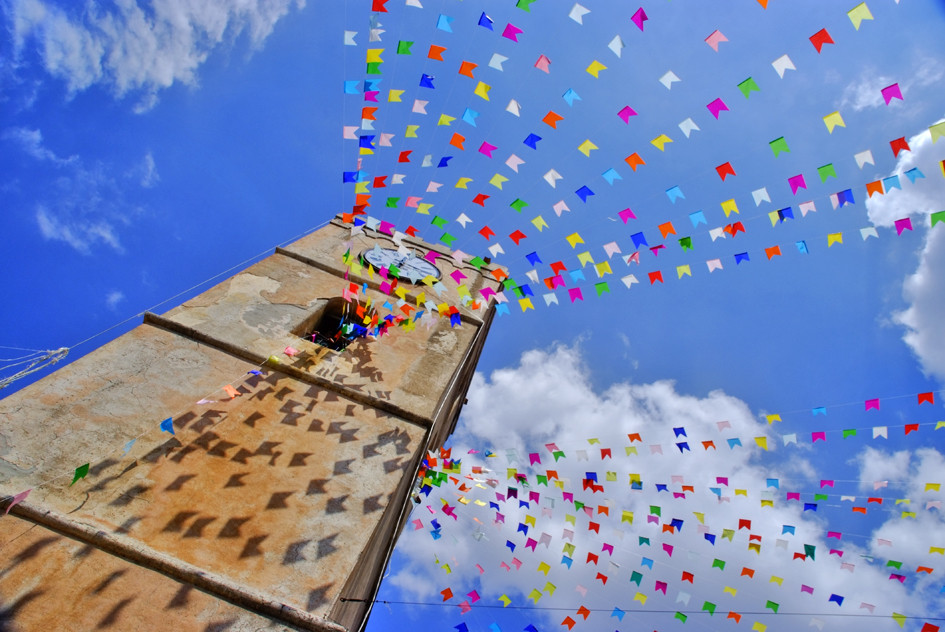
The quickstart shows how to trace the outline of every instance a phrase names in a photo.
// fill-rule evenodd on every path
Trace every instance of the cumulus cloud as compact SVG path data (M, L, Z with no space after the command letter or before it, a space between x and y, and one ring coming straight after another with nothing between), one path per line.
M139 165L123 174L110 165L100 162L88 164L78 155L62 157L45 144L41 130L17 127L4 130L2 138L48 169L43 172L45 180L35 188L39 193L32 210L39 232L47 240L64 242L82 254L90 254L97 246L106 246L120 253L124 250L118 233L144 211L141 207L128 201L129 191L136 187L150 188L156 185L159 179L155 162L151 153L146 154Z
M139 98L136 110L147 110L157 102L157 92L178 82L188 85L196 84L197 70L217 46L245 34L253 48L261 47L275 25L294 6L302 8L305 0L224 0L213 2L198 0L153 0L147 4L134 0L126 0L115 3L87 2L77 9L64 9L42 0L12 0L9 11L12 16L14 44L18 54L30 43L35 43L47 71L65 82L70 93L76 93L95 85L102 85L119 97L135 92Z
M903 296L910 307L893 315L894 321L905 328L903 339L917 357L925 373L934 377L945 385L945 338L942 334L942 326L945 321L945 250L945 230L928 230L919 259L919 265L915 272L906 278L903 285Z
M896 560L902 562L904 568L930 567L930 546L945 546L945 522L942 512L940 491L926 484L942 482L942 474L945 470L945 456L936 449L927 447L913 451L905 450L892 453L886 451L869 448L859 455L860 477L871 495L882 495L891 501L896 498L910 499L909 505L894 505L887 519L874 531L870 553L878 557L892 557L891 550L894 546ZM941 582L920 574L917 589L938 592ZM915 512L916 518L903 519L901 511ZM938 511L927 511L934 507Z
M483 474L442 485L415 510L397 549L405 561L391 582L417 601L441 601L440 591L451 587L456 605L473 589L491 606L505 593L516 605L531 606L528 595L539 590L535 622L557 627L582 604L593 611L589 629L605 629L614 606L633 612L634 627L652 629L666 624L676 610L698 611L707 600L717 605L719 619L730 611L761 612L769 599L783 612L812 613L835 613L829 595L844 595L843 613L924 612L928 608L902 585L889 581L885 569L862 562L870 543L847 537L842 544L827 540L824 513L804 511L800 503L784 502L784 493L768 481L773 478L801 489L818 488L804 473L817 470L797 452L782 460L754 447L754 437L768 437L769 428L741 401L718 390L700 398L677 392L672 382L645 384L617 383L600 393L593 390L579 348L560 347L524 352L518 365L475 377L451 455L462 459L464 475L479 465ZM830 618L831 630L861 630L862 621ZM554 469L564 488L537 483L536 475ZM582 487L587 472L595 472L604 489L596 493ZM805 545L816 547L816 560L795 558ZM516 484L508 469L527 474L532 486ZM625 451L632 433L642 435L635 454ZM584 508L565 501L562 490L571 490ZM518 489L518 500L501 501L511 485ZM430 537L434 519L441 528L439 540ZM444 501L455 508L456 520L443 511ZM643 481L639 490L629 484L635 474ZM740 437L744 445L731 448L727 440ZM805 628L809 620L799 617L789 621ZM538 542L534 552L525 546L529 537ZM559 460L552 456L554 446L566 454ZM645 605L633 599L637 592L646 595ZM694 582L683 581L682 572L694 574ZM497 503L505 522L496 522L496 507ZM682 529L666 530L678 518ZM681 452L676 444L686 441L689 451ZM625 519L624 510L634 513L632 524ZM570 567L561 562L565 554L573 560ZM751 620L767 621L763 615L749 615ZM455 610L450 625L463 618ZM485 457L483 449L495 450L495 456ZM706 533L715 535L714 545L705 538ZM766 498L773 506L758 506ZM666 582L665 594L656 582ZM600 451L611 447L611 457ZM828 552L841 549L843 557ZM722 535L731 528L731 540Z
M932 230L925 230L922 247L918 254L918 267L903 283L903 296L909 307L892 315L893 321L904 327L903 341L913 350L925 373L945 383L945 338L941 334L941 323L945 322L945 261L945 236L939 224ZM899 175L904 182L903 190L894 189L884 195L871 197L866 204L870 220L877 226L892 227L897 219L908 217L920 217L922 226L928 226L930 213L945 210L945 181L940 177L941 143L933 143L930 132L926 129L914 135L908 140L911 151L901 153L895 167L889 175ZM913 168L918 168L926 177L911 185L902 174Z
M874 195L867 200L866 205L869 219L876 226L891 227L898 218L927 215L945 209L945 180L936 176L941 173L939 167L941 147L938 143L933 144L931 134L927 128L907 139L911 151L904 151L899 155L896 165L889 176L898 175L904 183L902 189L892 189L884 195ZM912 186L904 173L913 168L918 168L925 177Z

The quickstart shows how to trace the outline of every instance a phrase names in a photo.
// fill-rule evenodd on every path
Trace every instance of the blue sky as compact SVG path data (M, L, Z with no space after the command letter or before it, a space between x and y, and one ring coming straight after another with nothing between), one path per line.
M941 463L941 439L924 425L919 439L890 431L890 440L810 446L811 430L935 422L942 404L915 406L915 393L940 390L945 376L945 347L938 330L945 313L943 224L930 231L929 213L945 210L944 143L932 143L928 129L945 115L942 93L945 8L940 1L868 1L872 17L855 28L847 13L855 4L812 2L647 2L642 32L630 18L641 5L584 1L583 25L569 16L574 3L535 2L524 12L513 0L486 3L389 0L371 43L370 3L220 2L198 11L181 2L70 5L31 0L12 0L1 7L5 28L0 57L0 243L7 259L0 345L30 349L68 347L108 330L70 352L74 358L134 326L143 309L165 310L207 287L197 285L302 234L355 204L355 187L341 173L361 170L372 186L371 214L436 242L448 232L456 249L485 256L499 243L495 260L533 291L534 310L523 311L509 290L509 312L494 324L455 446L531 453L556 438L574 447L592 430L615 440L640 423L664 433L678 424L676 414L711 427L707 411L736 413L745 438L770 432L777 449L721 463L665 457L704 489L706 467L728 467L748 477L777 472L787 480L843 479L855 490L880 476L903 482L896 494L917 494L911 479ZM444 578L426 557L427 531L407 531L380 597L392 601L436 601L447 583L479 582L495 604L490 576ZM401 629L404 617L460 623L459 612L392 605L378 609L369 629ZM544 282L556 260L586 276L556 291L557 305L546 305ZM889 605L920 607L910 594L931 596L944 582L933 576L886 595ZM940 514L931 511L897 540L945 538ZM374 130L361 124L366 79L380 79ZM871 534L903 528L886 516L855 524L867 552ZM342 139L345 125L377 137L375 153L359 156L358 141ZM866 184L896 174L902 188L867 200ZM383 47L381 75L365 75L367 49ZM640 231L659 254L642 247L639 263L623 263ZM713 240L708 231L741 220L747 232ZM835 41L818 52L808 39L824 27ZM856 203L833 209L829 196L850 188ZM801 455L781 443L781 434L807 436ZM880 90L896 82L903 98L885 105ZM768 213L788 207L795 217L772 227ZM839 111L846 125L829 132L822 117ZM469 629L488 629L490 612L475 612ZM795 67L780 76L771 63L786 53ZM808 188L793 195L787 179L803 173ZM894 157L889 141L906 138L911 150ZM737 86L750 76L759 88L746 99ZM828 512L830 524L848 525L848 510ZM908 217L915 228L897 237L893 222ZM782 136L791 150L776 156L768 143ZM717 29L727 38L714 51L704 40ZM882 413L863 411L864 399L882 398ZM432 205L427 215L405 204L410 196ZM867 594L878 585L868 572L856 577ZM719 97L728 107L715 118L705 106ZM574 591L541 602L572 606ZM624 159L636 151L647 163L633 171ZM469 554L498 560L502 551L483 548ZM517 42L501 35L509 23L522 30ZM733 199L740 211L726 218L720 203ZM668 89L658 81L670 70L681 80ZM715 167L729 162L736 174L721 180ZM614 273L598 278L593 266L606 260ZM837 175L821 182L817 168L830 164ZM496 585L529 593L524 579ZM555 129L541 121L550 110L562 117ZM444 46L443 61L428 58L430 45ZM873 163L859 166L854 155L870 149ZM662 133L673 139L660 151L650 142ZM613 605L623 598L602 590L598 601ZM580 287L584 300L571 304L566 289ZM768 413L782 413L783 423L766 429ZM473 92L479 81L489 86L488 102ZM672 202L665 191L677 185L686 197ZM679 125L689 118L699 128L687 137ZM456 72L464 60L476 64L469 77ZM544 401L552 391L564 399L551 410ZM595 60L607 67L594 78L586 69ZM525 626L505 613L501 629ZM546 74L534 66L541 54L551 60ZM677 233L664 239L658 227L667 221ZM619 57L608 46L617 35L624 44ZM616 114L627 105L637 113L623 122ZM410 55L397 54L398 42L413 42ZM660 270L665 281L651 286L647 274ZM553 169L563 177L552 187L544 177ZM595 193L584 202L575 192L583 185ZM629 273L641 282L628 289L620 279ZM764 250L777 244L782 254L769 261ZM588 139L598 148L584 155L577 148ZM477 112L475 127L462 119L468 108ZM771 200L756 204L752 193L763 189ZM542 137L534 149L522 141L531 133ZM926 176L913 182L904 174L914 167ZM485 225L497 235L487 242L477 231ZM828 235L840 232L844 242L827 247ZM449 143L455 133L465 138L463 151ZM653 627L679 623L656 614ZM610 291L597 297L593 285L603 280ZM577 256L585 251L595 262L582 268ZM517 246L508 236L517 229L527 235ZM628 207L636 217L624 223L617 214ZM576 232L584 243L573 249L566 240ZM531 252L542 260L529 279ZM483 142L495 146L491 158L478 151ZM825 587L837 577L819 566ZM378 146L381 133L394 134L388 147ZM489 183L496 173L507 179L501 189ZM613 242L621 249L609 258L603 246ZM870 226L878 236L863 240L860 230ZM690 217L700 210L707 221L695 226ZM400 102L388 101L390 90L403 90ZM723 267L710 273L705 261L716 259ZM809 413L826 405L827 420ZM931 600L922 615L943 609ZM478 24L485 11L493 30ZM504 379L523 386L503 391Z

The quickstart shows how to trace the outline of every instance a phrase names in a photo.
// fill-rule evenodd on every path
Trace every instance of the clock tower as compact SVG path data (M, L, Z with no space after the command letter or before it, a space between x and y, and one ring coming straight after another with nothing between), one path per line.
M441 446L455 426L495 311L486 299L503 273L486 264L387 229L375 222L357 228L339 218L163 315L147 314L139 327L0 402L0 517L0 586L4 630L91 629L257 630L362 630L397 536L409 515L411 490L423 455Z

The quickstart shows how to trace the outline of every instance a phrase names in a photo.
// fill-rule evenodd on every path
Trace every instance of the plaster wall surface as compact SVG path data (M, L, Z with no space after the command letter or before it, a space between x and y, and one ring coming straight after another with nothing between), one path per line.
M58 534L31 522L7 515L0 533L0 545L9 559L0 576L0 630L11 632L22 630L172 630L182 632L279 632L299 629L267 619L180 582Z

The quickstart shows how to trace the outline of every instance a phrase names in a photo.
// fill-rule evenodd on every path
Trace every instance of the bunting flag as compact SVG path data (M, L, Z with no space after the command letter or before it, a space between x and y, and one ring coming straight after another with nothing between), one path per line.
M752 12L752 38L721 9L696 31L684 8L541 3L527 0L484 6L374 0L348 13L337 43L346 46L339 77L341 172L338 200L350 238L337 264L345 277L337 292L350 313L331 344L341 347L361 337L380 343L392 332L439 326L451 336L474 316L543 313L553 309L606 309L616 321L629 313L624 293L640 302L671 290L705 292L714 284L751 276L770 279L771 292L785 291L781 281L806 266L828 267L855 255L881 262L896 246L914 253L920 241L945 229L945 210L913 204L888 218L874 210L897 200L940 190L945 166L945 122L914 104L915 72L873 62L889 33L910 26L896 21L896 8L822 6L800 35L762 0L739 9ZM869 613L903 626L916 616L898 611L928 595L945 570L945 541L939 541L943 481L935 469L876 474L884 480L854 480L839 466L829 479L808 475L805 458L833 459L837 445L868 448L938 445L945 434L945 421L933 418L940 392L860 393L837 402L806 402L802 410L762 411L754 424L686 419L660 434L647 427L619 429L576 446L550 434L544 447L476 446L457 459L446 448L426 454L414 483L415 508L404 537L424 539L441 600L457 618L494 608L556 608L562 593L574 601L553 616L566 629L602 629L653 611L665 615L667 627L723 619L763 632L805 603L814 627L824 627L820 617ZM60 484L82 494L95 476L92 460L4 498L5 515L43 485ZM928 526L929 540L920 546L874 528L878 519ZM846 76L844 60L854 55L900 76ZM236 379L197 403L236 400L252 392ZM270 351L269 365L300 361L305 349L283 343ZM174 413L149 425L149 439L177 439ZM882 573L881 589L842 582L836 577ZM857 88L855 98L821 89L824 75ZM710 464L687 478L670 472L685 459ZM477 626L500 632L498 621L442 623L465 632ZM763 40L778 42L777 54L755 57L750 47ZM790 335L791 315L765 324L774 335ZM120 437L112 447L131 457L138 437ZM759 463L766 475L745 477L739 458ZM499 578L515 575L528 588L516 592ZM777 358L765 358L772 380L791 381L776 371ZM677 56L651 54L671 39ZM622 600L598 607L605 590ZM700 57L696 67L679 62L692 54Z
M761 497L761 512L787 481L772 477L743 487L732 476L715 476L693 481L674 475L664 482L649 482L644 475L632 473L621 482L615 472L628 466L647 470L641 454L628 448L647 441L641 432L626 434L625 450L596 438L588 438L584 447L548 443L543 451L529 454L527 468L514 450L469 450L469 459L450 458L451 449L429 454L420 473L419 493L437 531L442 527L437 514L459 516L449 524L456 539L470 538L486 547L486 532L510 533L506 542L511 560L492 569L486 567L480 577L513 569L523 572L533 563L539 577L548 578L555 566L545 561L556 545L563 549L556 583L536 579L529 597L536 605L545 594L553 594L568 577L590 567L601 587L622 577L638 589L632 602L606 611L619 619L629 610L646 609L649 600L659 594L669 596L671 586L677 602L688 603L689 595L681 587L688 584L722 592L703 603L701 611L714 614L725 594L736 596L737 587L716 584L712 572L757 591L790 590L793 582L780 575L759 573L757 567L730 564L744 549L770 564L777 558L786 569L791 564L839 564L841 573L869 572L867 566L881 564L891 570L889 581L900 584L935 572L936 556L945 555L945 546L932 546L920 564L908 568L899 559L870 556L867 562L852 560L843 542L851 538L863 546L863 534L832 529L810 530L812 524L783 524L775 530L749 517L732 516L730 508L719 514L712 505L732 505L739 498ZM850 594L837 592L810 579L793 584L793 590L816 597L825 614L827 605L842 608L851 600ZM639 496L633 503L642 506L642 514L615 505L607 499L620 495L620 486ZM832 507L827 494L812 493L812 501L802 503L805 512ZM772 596L758 606L779 614L785 597ZM892 552L898 550L894 541L875 537L871 545ZM876 612L876 602L853 599L856 608ZM586 620L599 614L581 605L576 613ZM821 479L818 488L836 490L839 481ZM551 470L542 465L542 453L555 456ZM684 426L672 429L674 439L689 437ZM867 500L880 506L894 501L880 495ZM680 554L685 561L681 575L672 561ZM857 499L834 496L834 504L855 503ZM800 492L787 492L787 502L800 502ZM940 492L941 482L927 483L925 489ZM577 472L582 480L577 488L568 483ZM667 453L651 451L651 458L664 458ZM712 513L722 524L714 524L706 518ZM726 422L718 422L720 431L730 429ZM756 512L742 504L741 514ZM701 490L716 502L702 500ZM504 453L504 462L490 463ZM895 505L908 504L905 499L896 499ZM564 465L569 458L577 459L573 465ZM780 415L769 415L774 424ZM681 539L686 533L700 536ZM580 584L576 591L587 594Z
M518 14L523 20L536 11L530 5L527 12L518 7L505 17L507 26L502 28L481 16L463 24L463 29L480 29L492 33L491 37L504 38L513 44L501 53L490 53L480 60L473 57L452 61L442 53L448 48L445 41L432 41L427 45L436 47L433 63L449 67L452 63L458 66L458 84L477 77L476 72L478 68L487 68L494 74L481 76L471 88L469 105L456 112L441 108L436 115L438 122L434 127L444 127L460 120L467 121L467 131L461 134L453 131L447 140L449 147L439 159L435 153L428 155L428 164L457 171L467 191L471 184L480 190L471 192L472 202L485 208L486 201L492 194L483 193L481 184L474 184L474 178L465 176L462 165L449 149L465 147L471 140L468 135L481 128L484 117L490 117L497 121L510 114L521 119L521 98L516 98L514 89L509 92L511 99L497 101L494 107L474 106L475 98L488 100L497 81L506 79L507 62L517 59L515 44L521 35L530 33L534 36L535 31L515 24ZM667 130L654 136L648 148L641 145L628 155L622 152L615 157L613 143L588 135L576 140L575 144L580 154L597 163L596 173L614 188L629 180L629 175L640 172L659 155L673 150L673 146L681 139L688 139L693 132L706 128L705 114L696 117L695 111L678 126L683 135L675 139ZM843 188L837 193L814 193L815 197L822 196L830 200L835 209L857 202L856 189L861 188L866 192L866 199L887 194L892 187L901 187L902 178L884 177L882 185L864 181L852 173L838 166L836 161L829 163L817 162L815 157L809 159L808 172L785 177L788 182L789 197L771 181L770 185L751 192L756 206L763 203L782 200L786 202L801 191L811 191L811 178L807 177L815 172L822 183L837 180L845 184L852 177L856 186ZM488 247L488 258L507 267L510 280L525 276L526 271L516 268L517 262L525 261L537 271L539 278L552 278L559 275L547 275L535 261L555 261L562 258L555 251L548 255L540 250L532 257L519 256L499 242L489 245L469 238L474 232L485 233L487 226L473 232L479 219L469 214L465 214L461 234L450 232L445 225L436 227L447 230L446 234L424 236L431 241L439 241L451 247L459 245L467 252ZM560 105L533 115L531 121L545 127L550 134L575 133L581 135L582 121L561 114L560 106L580 113L580 108L592 107L589 100L578 95L581 91L576 83L562 93L557 91L555 97ZM362 148L369 148L373 153L358 160L379 160L383 165L382 154L374 140L378 135L375 129L380 120L396 120L409 101L402 99L383 107L371 105L362 112L361 126L348 126L355 130L352 138L362 138ZM729 88L726 93L709 99L705 106L709 119L721 123L724 119L723 115L732 111L733 103L729 96L733 90L745 98L738 109L747 111L752 108L751 92L761 92L763 83L755 74ZM518 192L532 186L518 166L527 163L513 153L508 153L509 172L492 177L491 184L503 191L509 190L513 200L522 195ZM365 214L370 218L371 196L371 179L366 176L365 166L345 173L344 181L353 184L361 193L347 219L360 221L359 215ZM691 235L691 240L682 246L685 252L708 254L707 262L721 259L711 251L723 245L708 218L703 216L707 225L704 233ZM422 117L431 115L432 103L441 103L442 99L434 100L443 93L431 72L425 71L421 76L421 84L414 90L425 104L422 111L411 112ZM373 87L384 78L372 76L377 72L384 75L380 65L384 63L383 49L376 42L367 48L366 58L368 65L367 76L359 82L352 79L345 85L364 84L365 89ZM610 72L611 67L622 59L615 53L616 60L609 62L594 58L584 62L585 74L598 81L613 82L617 80ZM810 42L829 64L832 58L828 56L828 48L838 46L833 29L822 28L809 37ZM577 200L584 204L595 204L600 192L582 174L570 189ZM544 132L539 132L539 127L522 120L524 144L530 151L542 152ZM852 125L848 113L836 110L821 116L829 134L836 134L838 129ZM568 54L556 55L554 44L550 43L536 63L533 59L528 62L535 70L545 74L554 73L551 60ZM614 124L625 126L631 125L640 113L639 107L620 103L611 108L618 115L614 120ZM544 178L553 190L573 177L563 166L555 165L544 172ZM721 29L716 29L703 39L715 53L723 54L728 39ZM522 312L530 311L532 305L525 284L510 282L503 292L510 290L523 304ZM415 40L401 40L396 44L399 66L409 63L415 56L405 54L418 46ZM736 166L731 162L713 165L722 182L738 182ZM776 228L785 222L796 218L791 206L783 203L776 216L769 211L771 226ZM582 25L596 14L578 4L566 15L573 24ZM848 16L858 32L864 21L872 19L872 14L863 5L849 11ZM800 72L790 56L785 54L772 64L782 80L788 70ZM772 260L778 250L784 257L787 244L769 244L758 246L758 254L764 254L763 260ZM476 141L480 154L487 157L497 156L500 144L483 138ZM683 185L675 185L665 190L668 200L673 204L685 203L686 197ZM766 139L775 157L791 152L784 135L774 140ZM890 84L877 96L887 104L903 96L898 84ZM556 285L543 294L543 303L549 307L560 305L556 291L563 291L567 286ZM819 241L812 237L802 241L794 240L796 248L791 248L791 252L804 255L818 251L807 246ZM841 231L828 229L822 242L828 247L835 247L843 243ZM659 82L669 89L681 81L679 75L670 70L658 75ZM442 14L436 18L437 27L449 26L449 33L456 34L460 24L451 16L447 19ZM903 135L891 143L895 158L908 149L908 142ZM641 10L633 14L633 23L641 32L649 17ZM871 151L867 150L857 152L855 162L861 167L868 162L873 163ZM671 264L677 271L677 281L691 275L678 273L693 262L678 261ZM662 277L662 270L651 270L646 273L653 283ZM647 233L647 226L635 223L634 230L627 234ZM925 176L917 170L907 178L913 183ZM742 222L746 233L757 219L752 217ZM513 238L510 247L515 248L524 246L523 238ZM524 227L507 231L512 235L528 235ZM437 136L430 136L427 141L433 149L439 141ZM589 288L581 294L601 295L600 286L593 291ZM731 202L735 209L744 193L739 193ZM628 41L633 33L625 33L618 38L621 42ZM351 98L362 99L362 91L349 94ZM412 129L416 132L425 126L419 121ZM620 165L625 163L631 171L622 173ZM752 260L750 252L737 262ZM504 299L499 291L493 300L500 302ZM380 177L392 180L395 174L388 173ZM782 84L775 84L778 90L790 90ZM933 125L930 129L934 141L937 128ZM808 210L801 204L802 217L806 217ZM420 178L413 186L423 186L424 179ZM557 217L561 214L557 204L553 204ZM727 217L730 211L723 203L723 211ZM661 249L653 246L653 254L658 255ZM626 224L630 219L622 215L620 219ZM665 221L656 221L652 226L662 225ZM384 19L393 19L388 11ZM567 205L566 200L559 200L560 205ZM897 225L897 236L903 232ZM710 271L721 269L710 265ZM581 284L580 280L570 279L574 283ZM386 112L387 119L382 119L381 114ZM392 219L393 224L399 224L398 219ZM510 312L500 308L500 314ZM539 202L536 206L541 207L546 203ZM566 264L569 270L575 264ZM400 153L413 150L405 148Z
M945 153L932 165L907 163L917 142L893 113L908 94L890 80L877 85L870 98L891 115L883 122L884 138L841 151L871 127L859 108L821 94L804 95L821 109L803 122L769 104L797 98L798 83L830 69L850 50L851 38L883 47L868 4L825 10L836 12L761 64L732 61L731 52L744 44L723 21L693 38L707 62L741 81L710 80L695 94L682 89L693 79L670 64L639 69L650 82L630 85L627 50L648 45L641 38L661 28L642 8L623 11L624 25L599 42L586 39L603 12L579 3L553 9L534 3L517 4L484 20L477 11L450 21L450 34L439 33L429 43L446 46L448 36L471 31L486 46L465 58L430 62L449 74L466 61L473 77L458 75L452 100L431 71L433 89L406 85L399 71L383 78L428 103L412 112L409 98L350 121L354 138L410 130L417 135L390 149L365 140L373 153L355 157L343 185L372 197L376 175L406 174L401 197L422 196L440 218L464 216L437 226L416 209L356 195L347 218L372 231L388 220L388 237L416 224L420 235L502 268L497 287L470 292L480 306L495 304L499 316L610 301L615 293L662 292L668 286L812 265L936 230L945 215L917 210L875 225L865 209L902 193L927 191L932 174L945 176ZM721 420L713 433L679 424L671 436L652 436L645 429L579 446L554 443L518 456L513 448L481 446L461 459L430 453L417 479L416 537L425 539L439 561L468 545L476 554L475 585L459 587L455 563L438 562L434 576L448 583L459 615L477 608L468 591L510 574L522 579L521 605L540 607L554 594L570 594L577 602L557 619L562 628L602 627L632 611L663 610L674 625L689 625L695 612L763 631L803 598L813 616L862 611L893 617L882 593L858 596L824 579L888 563L891 591L931 574L938 554L933 550L908 567L894 556L900 544L862 537L871 530L854 526L879 517L904 521L928 519L941 510L932 479L927 499L903 492L903 484L867 490L879 481L790 478L774 472L760 480L742 481L723 467L733 455L825 455L834 446L932 440L945 426L924 417L884 418L888 397L858 402L858 418L848 418L854 405L813 403L802 412L766 412L763 431L745 432ZM710 138L741 142L758 150L758 165L743 165L736 156L702 154L697 144ZM720 470L693 481L664 475L678 459L714 459ZM581 603L591 590L602 593L620 585L626 597L602 611ZM560 41L540 38L541 24L527 18L542 11L545 20L561 19ZM671 160L690 167L674 181L647 180ZM475 124L447 133L442 117L457 125L464 109L476 110ZM758 598L748 615L727 606L748 593ZM770 525L765 512L791 511L799 519ZM773 123L764 137L744 122L762 116ZM351 268L351 296L370 267ZM491 604L507 608L514 600L498 589ZM521 36L503 41L504 24L516 24ZM664 128L651 122L664 111L677 113ZM933 143L945 133L931 119L927 133ZM500 139L486 133L496 128L516 130ZM408 163L393 162L403 151L412 151ZM480 176L490 159L500 167ZM535 53L518 51L527 38ZM428 188L446 180L456 187Z

